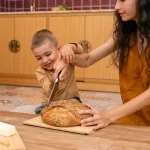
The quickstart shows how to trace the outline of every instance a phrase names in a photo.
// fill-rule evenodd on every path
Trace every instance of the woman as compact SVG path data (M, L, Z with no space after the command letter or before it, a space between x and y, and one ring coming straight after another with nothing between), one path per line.
M120 93L124 104L117 108L112 110L106 111L101 111L91 108L91 110L86 110L80 111L80 114L91 114L94 116L81 121L82 126L96 125L95 129L103 128L116 121L120 123L139 125L150 125L150 0L117 0L115 8L115 26L114 31L112 35L108 41L94 50L87 54L75 55L72 52L70 44L65 45L60 52L62 58L75 65L82 67L87 67L95 63L106 56L114 52L113 61L119 69ZM62 77L63 73L59 76Z

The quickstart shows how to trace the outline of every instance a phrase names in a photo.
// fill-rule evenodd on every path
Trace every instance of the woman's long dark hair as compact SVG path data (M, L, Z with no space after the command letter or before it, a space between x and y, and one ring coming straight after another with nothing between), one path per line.
M131 47L135 45L137 41L136 37L137 33L137 29L139 32L140 38L142 41L143 44L144 42L144 38L148 39L147 40L147 47L150 47L150 0L137 0L137 17L138 27L137 24L134 20L132 20L124 22L120 16L118 12L115 12L115 29L113 35L116 40L115 51L116 49L115 54L113 57L113 63L122 71L125 61L128 57L130 50ZM148 64L148 69L146 70L150 70L150 51L147 53L145 53L146 60ZM131 46L129 42L131 34L134 36L134 44L132 45ZM146 71L149 76L150 76L150 71L149 73Z

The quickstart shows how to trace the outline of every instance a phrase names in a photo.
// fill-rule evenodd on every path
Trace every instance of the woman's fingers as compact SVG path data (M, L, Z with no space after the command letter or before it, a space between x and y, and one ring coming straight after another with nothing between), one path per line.
M107 126L110 124L110 120L106 113L107 112L105 112L91 108L92 109L86 110L82 110L78 113L83 114L89 114L93 116L82 120L81 121L81 125L84 126L93 126L94 131L95 130L106 127Z
M72 51L67 53L65 58L67 62L68 63L72 62L74 58L74 53Z
M61 53L62 58L66 61L66 53L67 52L63 51Z
M102 120L99 124L96 124L98 125L93 128L95 130L106 127L111 123L107 120Z
M89 104L85 103L91 110L92 108Z
M60 51L61 55L64 60L68 63L72 62L74 59L74 54L73 50L68 49L70 48L66 48L61 50Z
M100 121L94 118L95 117L91 117L83 120L81 120L81 124L84 126L86 126L97 125L99 122Z
M103 124L98 124L92 128L94 129L92 130L97 130L104 127Z
M81 124L88 124L92 122L94 120L92 119L94 118L91 117L81 120Z
M92 115L92 117L89 117L85 119L81 120L82 125L83 124L89 122L95 123L95 121L99 120L100 117L97 115Z
M81 110L80 109L79 114L86 114L93 115L93 111L90 109L86 110Z
M108 121L102 119L94 120L94 118L90 118L89 120L85 119L81 121L81 126L93 126L93 130L97 130L101 128L103 128L109 125Z

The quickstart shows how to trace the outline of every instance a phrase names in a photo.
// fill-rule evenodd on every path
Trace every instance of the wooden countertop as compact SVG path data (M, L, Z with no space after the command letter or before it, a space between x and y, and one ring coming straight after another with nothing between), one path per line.
M0 111L0 121L3 122L11 124L15 126L26 147L26 150L142 150L150 150L150 127L135 126L117 125L115 124L103 129L101 129L89 135L83 135L72 133L42 128L31 126L23 125L23 121L36 117L36 115L19 113L5 112Z

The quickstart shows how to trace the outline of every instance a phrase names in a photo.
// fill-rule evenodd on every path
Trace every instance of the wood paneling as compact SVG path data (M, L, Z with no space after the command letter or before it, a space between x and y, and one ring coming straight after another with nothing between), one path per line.
M14 72L14 55L13 53L9 51L9 42L14 39L14 19L12 18L6 17L2 17L4 18L0 18L0 73L8 73L13 74Z
M34 34L39 30L46 28L46 17L16 17L15 20L15 38L20 42L21 46L21 48L19 52L15 54L15 74L32 75L34 75L36 70L38 66L37 62L33 54L32 53L30 46L31 44L31 40Z
M63 45L69 43L74 42L78 43L79 41L84 40L85 32L84 33L85 21L85 17L83 16L64 16L60 17L49 17L48 24L48 29L52 31L55 35L60 45ZM79 80L83 81L83 68L76 67L75 71L76 79Z
M0 52L0 83L3 84L28 85L31 86L39 86L35 77L35 71L38 66L38 64L30 48L31 40L34 34L39 30L46 28L52 31L58 40L59 44L63 46L65 44L72 42L79 42L82 40L86 40L90 42L92 46L92 49L94 49L103 43L108 39L112 32L113 26L113 13L72 13L64 14L66 13L43 14L39 14L7 15L3 15L0 19L0 43L1 47ZM95 64L87 68L82 68L76 67L75 71L76 79L82 82L77 82L78 88L82 90L110 91L117 92L119 91L118 72L117 68L109 63L111 56L108 56ZM21 48L18 53L12 53L9 51L8 44L12 39L18 40L20 42Z
M112 13L101 13L100 15L94 16L96 15L86 16L86 20L85 39L91 43L92 47L92 49L94 49L102 44L106 41L107 41L110 36L112 32L113 26L113 17ZM94 79L98 81L96 82L99 82L98 79L118 80L118 71L116 67L110 63L111 61L111 56L109 56L101 60L95 64L89 67L84 70L84 81L91 81Z

